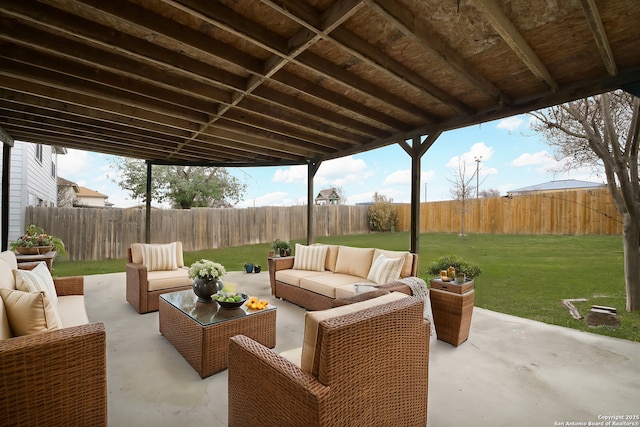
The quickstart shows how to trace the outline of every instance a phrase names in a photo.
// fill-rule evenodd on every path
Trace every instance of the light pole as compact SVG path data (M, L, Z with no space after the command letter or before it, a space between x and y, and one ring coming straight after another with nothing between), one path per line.
M482 159L482 156L480 156L474 158L477 165L476 168L476 198L480 197L479 196L479 166Z

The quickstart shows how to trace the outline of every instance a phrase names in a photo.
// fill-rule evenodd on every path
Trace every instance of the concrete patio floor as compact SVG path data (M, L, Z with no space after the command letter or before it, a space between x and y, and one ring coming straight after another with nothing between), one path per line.
M640 344L545 324L476 308L474 312L469 340L457 348L441 341L433 342L430 350L428 423L430 427L459 426L537 426L586 425L640 425ZM140 315L125 301L125 273L86 276L85 291L88 315L92 322L105 322L107 332L108 405L109 426L161 426L194 425L227 426L227 370L203 380L158 331L158 312ZM224 281L238 283L238 289L266 299L277 306L277 352L301 346L305 309L270 296L268 272L253 274L230 272ZM617 422L631 422L627 424L605 424L612 416L629 416L637 419L619 418Z

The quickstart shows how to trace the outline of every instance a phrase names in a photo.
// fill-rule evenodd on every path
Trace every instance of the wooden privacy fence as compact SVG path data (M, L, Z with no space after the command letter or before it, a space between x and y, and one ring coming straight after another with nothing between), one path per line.
M512 198L504 197L472 199L466 201L464 233L513 234L605 235L622 235L622 221L615 207L612 197L606 188L590 190L573 190L539 193L531 195L519 195ZM461 205L459 201L427 202L421 205L420 232L461 233ZM409 231L411 223L411 206L407 204L397 205L396 231Z
M200 208L185 210L154 209L151 213L151 243L182 241L186 251L264 243L270 243L276 239L287 240L307 239L307 206L289 207L262 207L241 209L231 208L220 209ZM26 208L25 224L35 224L45 229L47 233L61 238L65 242L70 260L92 260L124 258L131 243L145 241L145 209L95 208L50 208L30 206ZM367 206L325 205L315 207L315 224L314 237L368 233Z

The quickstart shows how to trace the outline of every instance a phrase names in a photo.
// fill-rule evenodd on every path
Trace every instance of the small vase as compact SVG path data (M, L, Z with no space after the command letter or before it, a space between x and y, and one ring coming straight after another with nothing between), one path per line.
M193 290L198 298L197 302L210 303L214 301L210 297L217 292L222 290L223 285L218 277L196 277L193 281Z

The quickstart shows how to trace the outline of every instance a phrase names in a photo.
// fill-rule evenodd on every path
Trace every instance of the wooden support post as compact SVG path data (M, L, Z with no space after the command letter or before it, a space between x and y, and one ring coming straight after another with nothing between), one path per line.
M314 188L313 181L316 173L322 162L321 160L310 160L308 163L308 174L307 178L308 182L307 199L307 245L313 244L314 240L315 221L314 208L315 210L314 201Z
M1 250L6 251L8 247L9 217L9 206L10 184L10 161L12 145L4 142L2 161L2 178L1 189L2 193L1 206L1 236L2 240L1 245Z
M147 161L146 194L146 201L145 224L145 242L150 244L151 213L151 189L152 181L151 177L152 171L152 163L149 161Z

